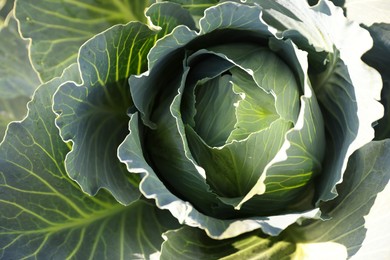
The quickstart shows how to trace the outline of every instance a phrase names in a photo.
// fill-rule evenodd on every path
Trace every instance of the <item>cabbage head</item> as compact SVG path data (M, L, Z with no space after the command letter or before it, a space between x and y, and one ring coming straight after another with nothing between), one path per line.
M183 0L161 1L68 1L50 0L48 4L18 0L0 32L9 34L29 51L17 56L28 65L20 65L32 76L20 81L26 88L23 96L31 97L24 120L9 123L0 151L0 258L9 259L29 258L110 259L320 259L344 259L352 257L361 249L369 257L382 257L389 253L364 243L368 227L381 214L389 214L387 202L383 202L378 213L370 213L376 197L387 185L390 174L390 152L388 111L389 61L380 56L389 56L390 27L384 23L368 27L345 17L345 10L326 0L309 4L304 0L188 1ZM16 99L17 81L9 80L2 84L8 87L8 98ZM382 237L383 228L373 226L374 236ZM390 241L383 236L383 248Z

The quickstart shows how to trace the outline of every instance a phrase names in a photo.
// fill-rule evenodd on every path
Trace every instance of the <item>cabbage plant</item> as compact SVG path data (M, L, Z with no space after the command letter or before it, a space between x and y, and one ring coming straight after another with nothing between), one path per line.
M387 232L390 226L382 221L389 216L388 183L390 174L389 85L390 28L386 20L389 8L383 0L383 12L364 11L375 23L359 20L360 13L349 7L360 4L352 0L336 5L330 1L274 0L219 1L213 0L130 1L126 0L105 1L89 0L3 1L0 50L1 125L4 137L0 145L0 259L345 259L384 258L390 255Z

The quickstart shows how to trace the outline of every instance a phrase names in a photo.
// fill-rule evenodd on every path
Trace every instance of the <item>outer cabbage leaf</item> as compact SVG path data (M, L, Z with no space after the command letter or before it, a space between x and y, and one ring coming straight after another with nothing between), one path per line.
M34 95L33 101L29 103L29 114L22 122L15 122L10 124L6 137L0 146L0 205L2 212L0 219L0 259L20 259L35 258L39 259L68 258L84 259L107 258L113 259L136 258L149 258L158 255L162 241L161 232L177 227L176 222L170 215L157 209L146 201L137 201L128 207L118 204L116 200L106 192L101 193L95 197L91 197L82 192L77 184L68 177L64 167L65 156L69 149L68 145L63 142L54 123L55 115L51 109L52 97L60 83L69 79L77 78L78 71L76 66L72 66L62 78L57 78L41 86Z
M390 185L387 185L383 191L378 194L374 204L371 208L369 214L365 218L365 227L367 230L365 238L361 247L359 251L351 258L352 260L379 259L386 259L390 254L390 248L387 246L390 240L390 233L385 231L390 230L390 223L388 220L390 217L390 205L389 201L390 195Z
M120 203L127 204L138 198L138 176L128 174L125 165L118 160L116 153L118 147L128 133L127 125L128 121L127 110L132 109L133 105L128 85L128 77L132 74L139 74L146 69L146 56L157 39L167 33L174 25L181 23L194 24L191 16L177 4L166 3L162 4L154 4L147 12L153 22L164 27L157 31L153 31L147 26L138 22L131 22L125 25L117 25L94 37L83 45L80 50L78 61L83 83L79 85L69 82L60 87L54 99L54 109L59 115L55 122L61 131L61 135L65 141L72 141L73 145L72 150L66 158L66 169L71 178L77 181L85 192L92 195L96 194L99 189L104 188L108 189ZM167 17L168 10L177 16Z
M386 138L390 138L390 60L388 56L390 52L390 24L381 23L379 24L375 24L367 28L372 36L374 41L374 45L372 49L363 55L362 60L379 71L382 77L383 85L381 96L381 103L384 105L385 111L384 117L378 121L378 125L375 126L375 138L379 140Z
M27 51L28 42L24 40L20 37L15 19L11 16L7 21L7 25L3 28L0 29L0 84L1 98L3 99L14 98L19 96L30 97L40 83L38 76L31 66Z
M327 203L321 208L332 218L326 221L320 220L309 221L302 226L297 224L289 227L277 237L269 237L258 231L246 234L232 239L222 240L211 240L202 231L186 227L174 231L170 231L165 234L165 241L162 248L162 259L169 259L178 254L183 255L183 259L191 259L195 257L233 259L246 259L250 258L263 259L281 259L289 257L293 259L342 259L353 256L359 249L365 236L364 216L368 214L377 194L383 190L390 178L390 140L378 142L372 142L357 151L352 155L345 174L345 182L337 186L339 194L336 200ZM382 254L380 249L376 249L378 257L387 251L385 243ZM389 235L382 231L378 238L384 238ZM380 226L381 222L376 224Z
M0 91L1 95L0 102L0 140L2 140L4 135L7 124L12 121L20 120L26 115L27 111L26 105L36 88L40 83L39 79L32 67L29 60L27 48L28 42L21 39L17 28L17 24L13 16L9 16L4 27L0 29Z
M0 91L1 95L0 102L0 140L2 140L8 123L12 121L20 120L26 115L27 111L26 105L36 88L40 83L39 79L32 67L29 60L27 48L27 42L21 39L17 29L17 24L13 16L9 16L4 27L0 29Z
M223 240L211 240L202 230L186 227L180 229L169 231L163 235L166 241L163 244L161 258L162 260L171 259L180 254L181 259L222 259L226 260L243 259L288 259L297 260L326 259L343 260L347 258L347 251L343 245L333 242L306 244L297 243L291 240L288 236L282 235L275 237L270 237L265 235L260 232L254 232L234 238ZM183 241L186 242L183 247Z
M161 2L165 1L168 2L172 2L180 4L183 8L190 10L190 12L194 15L203 16L203 14L204 10L217 4L221 1L219 0L157 0L157 2Z
M208 8L221 2L220 0L167 0L167 2L171 2L180 4L182 7L190 11L191 15L198 21L203 15L204 11ZM166 0L157 0L157 2L166 2Z
M254 232L234 238L222 240L214 240L207 236L202 230L185 226L180 229L170 231L164 234L164 239L167 241L163 242L161 260L173 259L179 254L183 260L200 259L280 259L287 258L293 259L292 256L296 250L296 245L290 241L284 240L279 237L269 237L259 232Z
M23 37L31 39L30 53L34 68L38 71L41 78L44 82L60 75L65 68L76 61L78 50L83 43L90 38L113 25L135 21L140 21L145 22L144 9L148 6L148 1L140 0L122 0L106 1L88 0L84 1L70 0L60 0L38 1L21 0L16 2L15 14L20 23L20 27Z
M79 56L79 68L81 72L83 82L80 86L70 81L61 86L54 97L54 111L60 115L56 120L56 125L60 128L62 138L66 141L72 141L72 151L67 155L65 163L67 172L72 179L76 180L86 193L93 195L101 188L105 188L111 191L115 198L123 204L127 204L138 199L137 187L138 183L137 178L126 178L126 168L116 158L116 149L127 133L126 127L128 119L126 112L132 105L126 79L130 73L135 73L142 69L143 58L154 41L154 32L144 25L139 23L130 23L126 26L118 25L95 37L82 46Z
M17 121L22 119L26 116L27 112L27 104L30 100L30 98L26 97L15 97L17 98L7 99L0 99L0 140L3 140L8 124L13 121Z

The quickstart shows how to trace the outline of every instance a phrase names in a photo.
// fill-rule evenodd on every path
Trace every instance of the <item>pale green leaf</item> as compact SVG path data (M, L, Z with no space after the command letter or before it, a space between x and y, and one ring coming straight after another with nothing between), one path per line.
M264 235L260 232L254 232L230 239L220 240L214 240L210 238L201 230L188 227L182 227L181 229L169 231L164 234L165 243L163 243L161 257L162 260L174 259L179 254L183 260L200 259L222 259L226 260L243 259L289 259L294 253L296 249L295 244L288 241L284 241L278 237L269 237Z
M291 202L305 190L314 176L321 172L321 163L324 151L317 147L324 147L324 131L321 113L312 89L308 84L307 72L308 68L306 53L300 52L290 41L284 42L271 41L270 48L281 56L284 60L279 59L276 55L258 47L241 45L226 44L209 48L214 51L223 53L227 58L252 75L253 79L248 76L246 80L241 80L234 82L236 72L232 70L234 83L243 85L244 81L255 81L259 88L276 96L275 107L280 117L296 125L285 137L285 133L292 127L285 124L273 125L269 128L252 136L245 142L229 144L225 147L208 152L203 150L191 150L200 165L205 168L208 182L213 182L213 188L219 190L218 194L227 189L229 196L240 194L235 200L229 199L236 207L246 202L248 209L256 209L266 215L281 208L286 209L294 208ZM260 94L253 91L245 91L246 96L244 100L250 100L252 96L257 99ZM242 124L238 116L238 126L245 128L248 123ZM299 89L299 85L304 95L299 101ZM260 130L255 128L248 131L253 133ZM295 75L299 75L300 82L296 82ZM201 146L199 141L195 148L200 148ZM259 103L265 104L263 100L259 99ZM214 187L218 186L223 187L222 190ZM255 107L252 101L251 110ZM262 147L257 150L253 147ZM190 142L190 147L195 146ZM245 207L240 210L246 211Z
M345 260L347 256L347 252L344 246L340 244L332 242L328 242L308 244L295 243L292 240L285 236L272 237L266 236L260 232L254 232L230 239L220 240L216 240L210 239L202 230L186 227L180 229L168 231L164 235L165 241L162 246L161 260L173 259L179 255L181 259L187 260L198 259L221 259L225 260L246 259L280 259L303 260L313 260L311 259L325 260L329 259L336 260Z
M186 134L187 138L192 154L198 163L205 169L208 183L216 194L218 194L225 203L237 206L243 198L253 187L259 179L263 171L258 169L264 169L280 149L284 141L284 136L291 126L291 124L281 119L275 121L266 130L253 134L247 139L241 142L235 141L221 148L211 148L206 144L202 140L193 129L187 129ZM251 214L255 215L261 212L263 215L269 215L281 206L281 201L274 201L269 198L265 198L262 202L258 201L248 208L244 207L231 214L238 216L241 214ZM293 197L285 199L293 199Z
M165 233L164 236L165 241L162 246L161 259L175 259L179 254L181 259L189 260L196 259L221 259L225 260L246 259L281 259L304 260L310 260L314 259L323 260L329 259L336 260L345 260L347 256L347 251L343 245L333 242L311 243L313 244L296 243L287 236L282 235L275 237L267 236L258 231L236 237L231 239L219 240L214 240L208 237L202 230L187 227L183 227L177 230L172 230Z
M226 75L224 76L209 80L202 84L199 84L195 89L195 104L196 114L194 119L195 123L194 127L197 134L210 146L221 146L225 144L236 122L235 109L234 105L239 99L239 97L233 90L230 76Z
M336 260L345 260L347 255L345 247L339 244L331 242L318 243L314 244L305 244L295 243L286 237L282 236L274 237L269 237L264 235L259 232L254 232L231 239L221 240L213 240L206 236L202 231L186 227L180 228L182 229L169 231L163 235L166 241L163 244L161 258L162 260L175 258L179 253L182 259L221 259L225 260L246 259L280 259L303 260L314 260L312 259L323 260L329 259Z
M250 75L240 69L231 70L233 77L232 81L234 84L233 90L243 98L237 103L236 112L237 121L236 123L234 129L229 137L228 141L237 140L242 140L246 138L251 134L268 128L272 123L280 117L277 112L277 107L273 93L264 90L263 86L258 86ZM283 79L287 78L285 74L277 79L273 78L272 73L267 72L267 77L275 79L275 84L275 85L279 85ZM275 60L273 56L269 56L265 54L263 59L270 61L265 67L272 67ZM295 111L291 108L294 106L290 106L290 111L292 115ZM283 75L283 70L280 65L280 75ZM264 65L259 65L259 69L264 68ZM293 97L291 100L296 101ZM293 89L293 84L290 85Z
M182 118L184 123L196 128L194 117L200 117L202 121L207 121L207 116L211 120L210 124L215 124L220 126L225 125L224 129L219 128L212 134L207 134L208 137L215 140L213 142L218 142L217 140L225 141L233 128L236 120L234 106L234 102L238 101L239 97L233 90L231 86L226 89L221 86L226 85L231 85L228 81L230 78L228 70L235 66L232 63L216 55L210 55L211 53L205 49L202 49L189 56L186 62L191 69L187 78L186 86L186 90L183 94L183 101L181 107ZM201 87L204 85L218 86L216 90L209 92L203 90L209 89ZM214 113L208 113L209 101L217 104L212 107ZM203 91L207 96L200 101L199 97ZM215 92L220 92L224 95L209 95ZM213 127L209 127L209 131L213 131ZM228 75L219 76L226 72ZM226 102L223 96L227 96ZM222 105L224 108L220 108Z
M279 58L273 51L269 50L269 46L265 46L250 44L242 44L228 43L205 48L230 61L246 73L232 71L233 75L234 90L246 97L238 104L237 115L237 124L235 127L243 130L236 129L228 139L233 140L235 135L239 136L246 137L252 132L256 132L264 128L275 119L280 117L287 121L294 123L297 119L299 111L299 94L300 88L295 79L295 73L284 60ZM241 111L241 104L245 107L246 102L250 102L251 110L255 110L253 114L257 113L255 122L262 120L266 122L261 124L261 126L245 122L247 118L242 114L247 111ZM253 115L248 121L254 121ZM254 83L245 85L246 81ZM259 103L264 103L261 109ZM290 46L290 43L282 47ZM252 31L248 30L248 34ZM254 87L252 91L250 87ZM265 109L262 111L258 110Z
M80 47L85 41L106 29L116 24L122 24L132 21L140 21L145 22L144 9L147 7L148 1L140 0L116 0L108 1L88 0L84 1L70 0L59 0L37 1L21 0L16 2L16 16L20 23L20 27L23 37L32 39L30 51L34 68L38 71L40 76L43 81L47 81L56 76L61 75L62 71L69 65L76 62L77 54Z
M216 193L221 196L230 197L236 196L240 197L247 193L256 182L262 172L257 169L262 169L272 158L278 150L283 142L285 133L288 129L289 123L280 124L275 124L270 130L259 133L242 142L234 142L225 146L226 147L212 149L202 142L194 131L187 130L187 138L191 152L195 159L206 171L207 181ZM234 91L246 97L238 103L237 114L237 123L235 127L240 128L241 134L246 128L248 132L244 132L243 139L248 137L250 133L260 131L258 124L245 123L245 118L241 117L240 111L241 103L252 101L249 105L252 109L256 102L263 103L264 99L258 98L258 96L267 96L266 92L273 91L279 94L280 82L285 82L284 78L278 74L278 80L269 68L262 74L262 69L268 65L277 66L276 64L280 65L270 53L261 48L257 48L251 45L237 44L228 44L215 47L206 48L211 50L209 56L212 54L220 56L248 70L252 69L256 66L256 70L250 70L255 74L260 74L258 77L259 84L257 86L252 77L248 75L245 77L246 72L240 72L240 69L229 70L232 75L232 81L234 84ZM203 138L207 133L202 134L208 129L213 128L215 132L226 128L222 122L218 125L209 126L218 121L208 119L199 121L198 112L195 117L195 126L194 130ZM204 109L209 117L213 115L214 107L219 108L222 106L206 100L206 104L203 104L203 108L197 108L200 112ZM271 101L265 101L270 103L274 111L275 101L272 95L268 94ZM223 109L218 118L226 118L227 109ZM242 61L250 59L246 64L241 64ZM202 86L202 88L212 88L212 86ZM232 131L232 135L237 136L236 131ZM265 149L257 150L255 147L262 147ZM208 57L206 56L201 59L207 61ZM248 128L248 126L254 126L254 129ZM249 64L257 64L254 66L249 66ZM269 128L266 124L263 128ZM252 62L252 58L255 61L261 62ZM205 140L208 145L212 145ZM284 100L281 96L280 100ZM234 108L232 104L229 105Z

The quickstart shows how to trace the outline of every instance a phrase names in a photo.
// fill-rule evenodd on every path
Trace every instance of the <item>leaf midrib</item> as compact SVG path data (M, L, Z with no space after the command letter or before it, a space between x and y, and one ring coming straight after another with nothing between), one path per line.
M56 225L49 226L45 228L32 230L23 230L12 232L8 232L0 233L0 235L21 235L42 234L51 234L58 233L62 231L67 230L76 229L80 227L85 227L90 225L100 220L115 216L123 211L127 210L130 206L124 206L120 204L117 204L99 211L95 211L83 218L77 218L65 223L59 223Z

